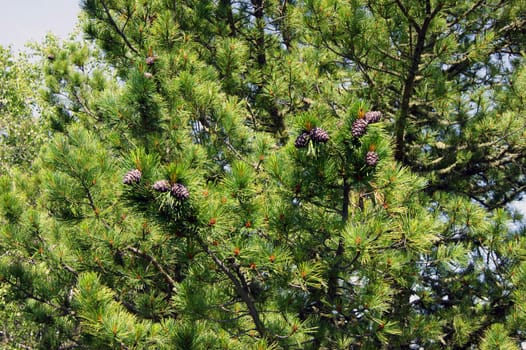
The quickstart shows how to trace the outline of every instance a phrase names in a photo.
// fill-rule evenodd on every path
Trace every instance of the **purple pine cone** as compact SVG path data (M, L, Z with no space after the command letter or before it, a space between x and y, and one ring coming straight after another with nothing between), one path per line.
M368 124L366 120L364 119L358 119L354 121L351 128L351 132L354 137L359 137L365 134L367 127Z
M146 64L149 65L153 65L157 59L157 56L148 56L146 59Z
M169 182L166 180L159 180L152 185L152 187L155 191L162 192L167 192L171 190L171 186Z
M379 160L379 157L377 153L373 151L368 151L366 155L366 164L370 166L376 166Z
M171 188L171 194L176 198L180 200L185 200L189 198L189 192L187 188L183 185L179 183L175 183Z
M380 111L370 111L366 113L365 114L365 120L366 120L368 124L376 123L381 120L382 114Z
M141 171L137 169L134 169L125 174L125 175L123 178L123 184L130 185L135 184L140 182L142 175Z
M304 132L298 136L295 141L295 147L298 148L303 148L307 146L310 139L310 136L308 132Z
M310 137L313 141L321 143L327 142L329 140L329 136L327 132L324 129L316 127L310 131Z

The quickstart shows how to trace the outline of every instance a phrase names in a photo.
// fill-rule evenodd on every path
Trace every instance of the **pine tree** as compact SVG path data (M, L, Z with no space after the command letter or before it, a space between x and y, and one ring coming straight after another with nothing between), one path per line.
M408 348L515 348L524 339L524 229L509 229L509 214L502 209L490 211L462 195L429 189L435 178L415 174L399 162L397 132L391 139L393 109L364 92L360 70L354 70L334 51L325 49L327 30L309 31L329 19L367 19L372 12L350 13L346 2L210 1L193 2L85 0L83 26L96 47L76 42L59 43L49 37L40 50L46 79L45 99L54 109L43 116L52 137L26 174L15 170L0 177L0 274L7 307L19 310L25 326L34 331L26 337L14 332L4 337L7 346L33 346L45 349L75 348L116 349L287 348L291 349ZM516 109L522 109L519 98L503 90L493 98ZM339 21L333 21L334 41L340 40ZM523 71L516 71L516 84L523 84ZM380 84L384 78L376 75L373 82Z
M10 48L0 47L0 176L3 182L0 186L2 195L0 196L4 209L0 211L3 216L10 218L21 216L25 210L24 206L17 201L18 196L9 192L8 177L23 177L22 173L33 171L32 166L33 161L37 158L40 146L49 140L44 119L39 117L49 108L39 97L38 90L38 84L44 76L37 65L32 63L28 54L22 53L15 54ZM16 349L25 344L31 346L35 344L30 334L38 332L35 321L39 322L45 318L44 308L36 304L26 304L23 299L24 291L17 291L13 296L10 284L5 283L0 276L0 336L3 348L5 340ZM0 254L3 265L10 254L16 257L18 250L2 238L0 244ZM27 319L19 317L23 312L30 309L37 311L34 319ZM25 235L24 247L33 245L31 235ZM9 268L14 271L20 268L19 260L14 259L14 263ZM6 224L5 231L11 234L13 227L0 220L1 225ZM25 213L25 218L31 218L35 213L30 211ZM22 181L19 186L27 187Z
M526 9L524 1L467 1L460 3L453 1L330 1L310 0L306 1L305 18L314 46L333 54L345 68L356 72L356 84L362 83L362 88L353 90L394 121L389 127L394 136L396 159L413 170L428 177L431 181L426 190L430 193L440 191L464 194L490 209L500 208L523 195L526 183L522 175L526 157L524 138L524 106L512 106L497 97L503 94L509 99L520 99L521 92L516 88L518 67L523 65L525 15Z

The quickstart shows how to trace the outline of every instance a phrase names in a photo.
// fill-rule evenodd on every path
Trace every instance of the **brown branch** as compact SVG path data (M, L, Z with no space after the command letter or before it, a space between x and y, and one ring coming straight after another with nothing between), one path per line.
M27 299L31 299L41 303L47 305L56 310L66 311L64 309L64 308L59 305L57 305L46 299L42 297L38 296L34 294L17 283L13 282L9 279L5 277L2 281L8 284L13 288L14 288L24 294L24 295Z
M253 0L251 1L254 8L254 14L256 21L257 32L257 36L255 40L257 61L259 66L262 67L266 65L267 59L266 61L265 44L265 33L264 29L265 25L264 12L264 0Z
M426 16L421 28L419 28L417 35L417 40L410 68L406 79L405 79L399 116L395 123L395 158L399 161L405 161L405 131L407 122L407 118L409 114L410 102L414 89L417 76L425 45L427 32L432 20L438 13L442 5L438 5L432 12L430 6L429 1L426 1Z
M128 48L136 54L138 55L139 53L137 49L135 49L126 36L123 31L119 28L117 24L114 20L107 5L104 0L100 0L106 14L110 23L112 26L123 40Z
M330 301L334 301L337 295L338 283L338 274L341 268L341 260L343 256L344 252L344 244L343 239L341 236L339 239L338 245L335 256L335 260L334 264L329 272L328 287L328 297ZM351 187L344 175L343 182L343 201L342 216L342 220L344 224L348 221L349 211L349 206L350 202L349 198Z
M72 274L77 277L78 277L78 272L74 269L68 265L64 263L61 263L61 265L64 269Z
M415 20L409 13L409 12L405 6L404 6L400 0L396 0L395 2L406 18L414 28L416 31L420 32L421 30L421 28Z
M172 277L168 274L160 263L152 256L134 247L130 246L129 246L125 249L140 257L148 261L153 264L165 279L166 281L169 285L171 289L172 290L176 290L176 283Z
M461 15L460 16L456 16L456 19L447 25L450 29L460 22L460 20L466 18L479 7L486 1L484 0L479 0L477 3L473 4L474 5Z
M233 16L231 0L220 0L219 5L220 8L225 12L224 14L228 23L230 31L230 36L235 37L238 31L236 27L236 24Z
M227 276L233 283L237 293L245 303L248 309L248 311L254 323L257 330L261 337L267 336L267 332L263 323L260 318L254 302L249 294L248 289L244 287L242 281L240 281L226 264L221 260L211 251L206 243L196 234L195 238L200 246L204 251L214 262Z

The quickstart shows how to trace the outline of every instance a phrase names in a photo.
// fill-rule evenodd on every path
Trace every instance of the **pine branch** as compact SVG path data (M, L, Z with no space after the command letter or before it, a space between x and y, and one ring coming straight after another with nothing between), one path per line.
M399 161L405 161L407 157L405 153L405 132L409 110L410 101L414 91L416 79L424 50L426 40L426 36L431 22L438 13L441 7L440 3L432 12L431 10L429 0L426 3L426 16L422 27L418 27L417 34L417 40L408 74L403 85L403 93L401 101L400 112L398 118L395 122L395 158ZM399 0L395 0L402 5Z
M90 109L85 100L80 93L80 91L76 90L73 93L74 97L77 102L84 110L86 114L87 114L95 120L98 121L100 121L100 117L99 119L96 114Z
M106 14L111 25L119 35L124 41L128 48L136 54L139 55L139 53L137 49L135 49L126 36L123 31L119 28L117 24L114 20L106 3L105 0L100 0Z
M259 313L256 307L254 302L249 294L247 287L243 285L243 281L238 279L228 266L222 261L211 251L206 243L197 235L195 235L195 238L198 243L205 252L214 262L227 276L233 283L238 294L245 303L248 309L248 311L254 323L257 330L261 337L267 337L267 332L264 325L259 316ZM246 286L246 280L245 283Z
M395 0L396 3L399 8L402 12L403 14L417 32L419 32L421 31L421 27L420 26L416 21L409 13L408 9L402 4L401 0Z
M292 34L289 26L287 22L286 24L288 6L287 8L288 0L284 0L279 8L280 17L278 21L280 27L283 40L283 42L288 50L291 50Z
M176 283L172 277L168 274L160 263L152 256L134 247L130 246L129 246L125 248L125 249L142 258L148 261L153 264L165 279L166 281L169 285L171 290L176 291Z
M4 331L0 331L0 337L3 338L2 343L6 344L7 345L15 346L16 349L23 349L30 350L34 350L34 348L30 346L26 345L22 343L14 342L11 340L13 339L9 333Z
M461 15L459 16L454 16L455 20L449 23L447 27L452 28L456 26L460 21L462 19L468 18L468 16L472 13L478 8L482 5L483 5L486 0L479 0L468 9Z
M245 317L249 317L250 315L247 313L242 313L234 317L226 319L217 319L213 318L206 314L200 314L201 317L206 320L218 323L231 323L236 322L240 320Z
M233 16L232 9L231 0L220 0L219 4L218 6L223 9L226 13L226 18L229 26L230 32L231 30L230 36L235 37L238 31L236 27L236 24Z
M330 302L333 303L337 297L337 293L339 284L339 278L338 276L341 270L342 261L344 252L344 242L343 237L339 237L338 245L334 259L334 263L329 272L327 297ZM342 220L343 224L347 223L349 215L349 211L350 199L349 199L351 187L347 180L345 173L343 179L343 185L342 189L343 193L343 197Z
M8 279L5 278L1 281L5 282L10 285L10 286L23 293L26 298L34 300L41 303L49 306L56 310L63 310L64 308L59 305L54 304L50 301L36 295L26 289L21 287L18 283L13 282Z
M78 349L79 347L79 343L76 341L71 340L63 344L58 347L58 350L69 350Z
M256 20L257 36L255 40L257 61L260 67L265 66L267 61L266 57L265 46L265 29L264 6L264 0L251 0L252 4L254 7L254 15Z

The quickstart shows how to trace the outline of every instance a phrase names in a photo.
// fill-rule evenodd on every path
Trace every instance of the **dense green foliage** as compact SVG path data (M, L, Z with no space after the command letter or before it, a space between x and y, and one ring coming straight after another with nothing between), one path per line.
M22 164L12 157L5 161L6 173L0 176L0 263L1 337L6 348L75 349L371 349L385 348L516 349L526 340L526 277L524 228L509 229L513 218L504 206L524 192L524 100L526 77L522 55L525 12L523 1L260 1L84 0L82 24L89 42L47 40L36 51L43 61L23 72L41 72L45 77L41 95L38 132L52 138L43 146L27 147L35 159ZM25 91L9 89L13 115L26 119L31 108L20 99ZM27 144L8 127L3 127L12 143ZM38 79L21 72L33 92ZM2 64L14 62L7 53ZM8 85L16 78L5 75Z
M421 174L425 174L430 181L427 191L431 193L438 191L462 193L491 209L500 207L519 196L525 189L524 160L524 92L517 88L517 76L525 49L526 2L522 1L491 0L487 1L456 1L444 0L409 1L395 0L391 1L307 1L307 25L317 33L313 41L316 45L333 52L347 67L359 73L358 82L365 84L356 93L392 117L396 159Z
M13 165L28 167L33 161L38 152L39 148L46 138L42 123L43 119L37 118L45 109L45 104L41 103L38 93L38 82L43 74L36 67L31 65L27 56L20 53L17 58L9 49L0 47L0 138L1 142L0 153L0 174L8 171L9 166Z

